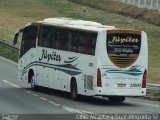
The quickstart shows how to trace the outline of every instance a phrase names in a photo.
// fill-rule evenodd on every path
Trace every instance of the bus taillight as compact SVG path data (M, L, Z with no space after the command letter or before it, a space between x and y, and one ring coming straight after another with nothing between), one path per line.
M101 76L101 72L99 68L97 70L97 87L102 87Z
M147 70L145 70L143 75L142 88L146 88L147 75Z

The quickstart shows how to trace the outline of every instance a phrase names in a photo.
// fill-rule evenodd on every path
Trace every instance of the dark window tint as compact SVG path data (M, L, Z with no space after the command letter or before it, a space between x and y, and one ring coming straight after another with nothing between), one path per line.
M45 47L62 50L68 51L81 53L85 54L94 55L95 53L95 46L97 37L97 33L93 32L87 31L74 30L66 28L62 28L47 26L41 26L40 29L39 40L38 45L44 47Z
M22 40L21 46L20 57L24 55L30 48L34 48L36 45L36 40L38 27L36 26L30 26L26 27L23 31Z
M95 53L95 47L96 43L97 35L96 33L90 32L84 31L86 32L81 31L77 31L76 30L77 34L75 37L74 35L75 39L73 39L74 45L72 46L74 46L78 49L74 52L78 52L81 53L94 55Z
M46 27L44 26L40 28L38 45L42 46L43 47L49 47L52 39L52 28L50 27Z

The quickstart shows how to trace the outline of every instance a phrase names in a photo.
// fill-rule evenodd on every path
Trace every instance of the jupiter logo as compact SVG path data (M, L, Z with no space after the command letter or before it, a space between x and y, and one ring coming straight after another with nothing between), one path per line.
M113 31L109 31L107 35L107 46L106 44L108 56L110 60L111 60L113 64L120 68L124 68L128 67L134 63L137 59L138 58L141 46L141 32L137 31L127 30L111 30Z

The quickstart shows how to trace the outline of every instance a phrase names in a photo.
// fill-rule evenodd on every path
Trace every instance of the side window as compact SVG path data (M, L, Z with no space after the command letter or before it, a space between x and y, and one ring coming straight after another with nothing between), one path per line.
M56 28L55 34L56 40L56 49L63 50L63 49L64 43L63 45L64 38L64 34L62 29L60 28Z
M52 28L52 38L50 42L50 48L56 49L55 48L57 47L57 43L59 35L59 31L57 31L57 28Z
M45 47L51 47L51 44L50 44L52 41L52 27L48 26L41 26L40 29L38 41L38 46Z
M67 50L68 48L68 30L66 29L60 28L56 28L56 30L54 32L54 36L56 40L54 41L56 41L56 45L55 48L61 50Z
M67 48L66 43L67 45L67 31L61 28L58 28L50 26L41 26L40 29L38 42L38 46L50 48L62 50L66 50Z
M79 40L80 36L80 35L78 31L73 31L72 34L72 51L75 52L79 52L78 48L79 46L80 38Z
M60 28L52 26L41 26L40 29L38 41L38 46L39 46L56 49L61 50L69 51L74 52L91 55L94 55L95 53L95 48L97 36L97 33L93 32L87 31L74 30L65 28Z
M84 32L80 32L80 38L78 47L79 47L78 53L79 52L80 53L87 54L86 48L87 49L88 49L87 46L88 48L87 43L87 38L85 37L87 37L85 33Z
M26 27L23 31L22 39L21 46L20 57L21 57L30 49L36 47L36 40L37 34L38 26L31 25L31 26Z
M75 30L77 31L74 31L72 35L73 35L72 38L72 51L75 52L81 53L84 54L93 55L95 54L95 50L97 35L97 33L85 31L81 31Z
M72 50L73 48L72 42L73 36L73 34L71 30L68 30L68 34L67 32L68 36L67 34L68 41L66 47L67 45L67 50L70 51L74 51Z
M92 55L96 54L95 53L95 49L96 45L97 34L95 33L88 33L85 35L86 41L86 53Z

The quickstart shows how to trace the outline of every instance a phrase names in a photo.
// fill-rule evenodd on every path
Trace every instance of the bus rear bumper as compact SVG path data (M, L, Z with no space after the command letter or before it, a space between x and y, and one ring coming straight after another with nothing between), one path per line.
M95 92L95 96L145 96L146 94L146 88L134 89L107 89L97 88Z

